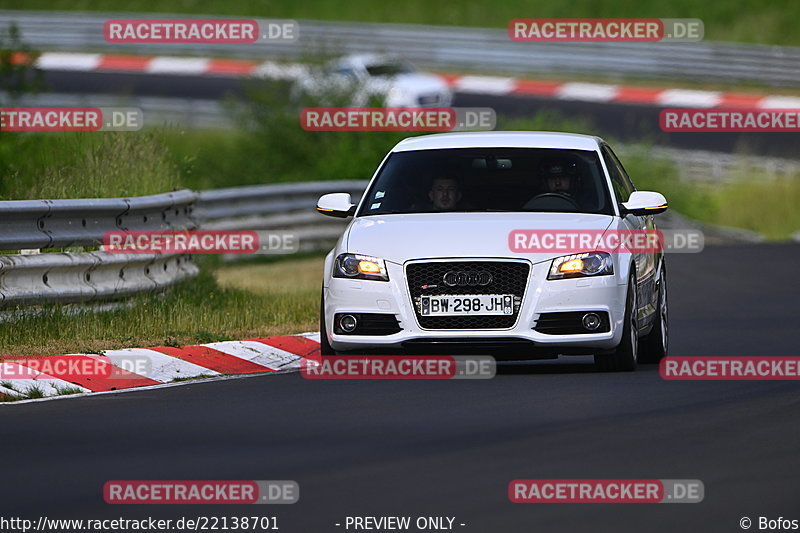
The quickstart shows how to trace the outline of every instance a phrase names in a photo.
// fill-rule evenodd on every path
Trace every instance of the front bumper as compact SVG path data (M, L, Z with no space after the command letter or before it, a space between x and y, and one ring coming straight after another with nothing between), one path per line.
M452 94L443 90L438 92L416 93L412 92L406 93L399 95L394 95L390 93L386 95L385 104L386 107L431 107L435 108L446 107L450 107L452 103Z
M339 351L358 350L393 350L436 345L447 346L450 341L455 351L470 343L478 346L501 345L505 344L522 346L526 343L537 350L531 350L532 358L534 352L549 353L591 353L615 348L620 343L627 289L626 278L616 275L548 281L546 277L550 267L550 261L532 265L516 322L513 327L501 329L425 329L421 326L408 289L403 265L386 262L389 282L330 278L324 290L326 327L332 348ZM604 311L609 315L610 330L602 333L552 335L533 330L540 313ZM333 316L337 313L383 313L395 315L402 329L397 333L383 336L334 334Z

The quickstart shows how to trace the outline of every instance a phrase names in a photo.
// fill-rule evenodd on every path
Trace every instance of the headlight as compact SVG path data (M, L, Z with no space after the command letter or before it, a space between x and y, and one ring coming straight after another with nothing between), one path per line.
M333 270L333 277L340 278L359 279L385 281L389 280L386 270L384 260L369 256L348 253L339 255L335 262Z
M608 275L613 274L613 262L609 253L603 252L592 252L559 257L553 260L547 279L552 280L591 276Z

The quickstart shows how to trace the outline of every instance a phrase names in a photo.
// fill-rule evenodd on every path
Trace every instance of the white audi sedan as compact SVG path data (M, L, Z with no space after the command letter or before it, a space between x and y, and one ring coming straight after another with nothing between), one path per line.
M323 69L311 72L299 78L292 88L292 98L296 100L303 94L312 95L328 105L325 101L333 95L342 94L347 95L348 105L360 107L374 105L390 107L449 107L452 100L452 93L444 79L434 74L419 71L410 63L395 56L375 54L356 54L337 59L327 64Z
M667 209L666 199L660 193L637 191L616 155L603 139L584 135L542 132L483 132L427 135L409 138L398 143L383 160L357 205L346 192L323 195L316 210L332 217L354 217L325 261L320 313L322 355L342 353L489 354L500 360L546 359L566 355L593 355L598 368L605 370L633 370L639 362L656 362L666 354L668 337L666 270L663 252L657 247L634 245L619 236L655 231L653 216Z

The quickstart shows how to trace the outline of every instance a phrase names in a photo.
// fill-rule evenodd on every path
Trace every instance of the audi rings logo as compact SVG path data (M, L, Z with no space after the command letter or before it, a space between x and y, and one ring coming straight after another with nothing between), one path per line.
M444 284L450 287L461 286L486 286L490 284L493 279L491 274L486 271L476 271L472 272L462 271L449 271L444 274L443 279Z

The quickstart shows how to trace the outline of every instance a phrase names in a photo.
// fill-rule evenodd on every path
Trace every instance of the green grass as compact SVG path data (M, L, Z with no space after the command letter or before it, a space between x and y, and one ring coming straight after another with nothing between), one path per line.
M297 126L295 116L293 124L276 125L277 120L268 122L277 129L262 128L243 131L192 131L169 136L165 140L169 147L174 162L179 168L182 185L197 190L238 185L248 185L283 182L370 178L385 152L400 140L410 135L404 133L358 132L305 132Z
M166 293L137 297L133 306L105 312L79 314L69 313L57 306L47 308L40 314L19 319L0 328L0 354L48 355L95 352L101 350L162 345L175 346L316 330L321 270L321 256L296 260L291 258L276 262L270 268L270 277L280 281L274 288L257 291L248 291L229 281L219 285L211 268L205 268L198 278L181 283ZM225 279L228 268L243 268L222 266L216 273ZM293 279L291 290L287 290L285 279ZM237 277L245 280L249 275L238 272ZM267 265L255 264L249 268L259 269ZM298 276L297 272L307 272L306 277Z
M56 387L57 395L61 396L66 395L80 394L84 392L82 389L74 386L64 386L62 387Z
M167 192L180 187L179 168L159 130L137 134L126 132L77 132L54 134L28 134L0 132L0 199L26 199L135 196Z
M6 403L24 400L45 398L44 389L38 384L32 385L21 391L9 386L11 383L5 383L4 386L19 393L19 395L13 396L0 394L0 403ZM55 386L57 396L80 394L85 391L75 386L68 385L61 387Z
M574 0L567 2L536 0L507 0L500 2L485 0L408 0L404 2L378 2L367 0L350 0L346 2L332 2L328 0L306 0L299 2L272 0L230 0L226 2L211 0L6 0L4 7L8 9L156 12L256 16L260 17L407 23L493 27L505 27L513 18L638 17L671 18L699 18L704 20L706 39L792 45L800 44L797 28L800 24L800 4L794 0L773 0L769 2L754 0L730 0L726 2L698 2L694 0L619 0L612 2L598 2L594 0Z
M20 399L26 399L16 395L7 394L0 391L0 403L4 403L9 402L16 401ZM11 391L18 392L17 390L11 382L3 380L4 381L0 381L0 386Z
M768 179L762 180L757 176L750 180L739 180L723 187L712 195L714 206L713 222L722 225L752 230L761 233L769 240L784 240L800 230L800 176L796 175L785 179Z
M229 103L230 111L239 128L232 131L186 131L175 128L159 128L142 132L78 132L27 134L0 131L0 176L8 179L0 179L0 199L72 198L153 194L186 187L198 190L240 185L332 179L365 179L371 176L383 153L409 134L402 132L310 132L299 127L299 108L287 106L285 90L272 84L249 91L250 99L244 103Z
M215 376L208 374L202 374L197 376L185 377L181 377L173 378L169 383L177 383L195 380L211 378Z
M33 385L28 387L23 393L23 397L18 399L35 399L42 398L45 396L42 388L38 385Z

